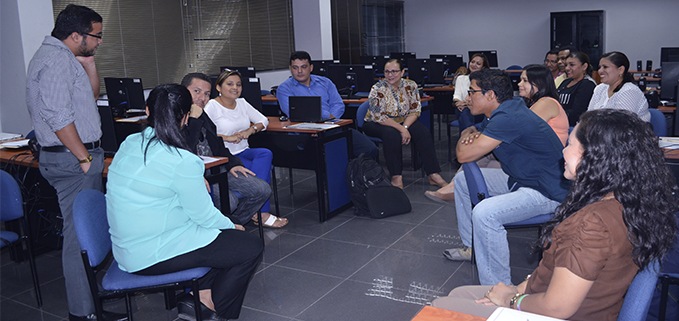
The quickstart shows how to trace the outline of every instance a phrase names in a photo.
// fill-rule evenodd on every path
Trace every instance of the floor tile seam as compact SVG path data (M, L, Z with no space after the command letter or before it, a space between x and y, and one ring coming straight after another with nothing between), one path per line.
M316 237L307 243L298 248L290 253L269 264L270 265L255 273L257 274L268 269L271 266L275 265L288 257L304 248L315 242L323 236L341 226L352 220L353 219L350 219L346 221L333 228L327 232L322 234L321 236ZM308 238L308 235L301 235L303 236L307 236ZM297 234L291 233L289 233L295 235Z
M439 286L437 290L439 290L440 291L446 283L448 283L455 275L464 265L463 263L460 263L456 269L451 274L443 283L441 286ZM473 266L472 267L473 269Z
M359 243L348 241L335 239L329 238L322 238L322 240L329 241L337 242L345 244L355 245L365 247L373 247L381 249L386 249L386 247L384 246L375 245L371 244Z
M42 314L46 314L60 319L63 319L63 317L59 315L54 314L47 311L42 308L36 308L35 306L31 305L29 305L20 301L10 298L7 299L7 301L11 301L15 303L31 309L34 310L41 312Z
M298 268L282 265L276 265L276 267L294 271L308 273L319 276L327 277L343 281L346 278L333 275L331 275L313 271L306 270ZM271 268L271 265L270 267L267 268Z
M403 253L410 254L415 254L422 255L435 258L440 258L443 256L442 254L438 255L420 252L405 250L403 249L389 248L389 250L396 251Z
M280 314L278 314L263 310L248 306L244 304L242 307L250 310L255 311L269 315L271 315L288 319L292 320L294 318Z
M321 296L298 314L294 317L296 318L298 317L311 307L322 299L348 280L355 275L378 257L388 249L386 247L367 262L357 269L352 274L348 276L334 287Z

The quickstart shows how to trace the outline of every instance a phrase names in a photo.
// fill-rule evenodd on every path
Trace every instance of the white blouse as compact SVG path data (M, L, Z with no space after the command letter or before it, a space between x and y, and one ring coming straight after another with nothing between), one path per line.
M243 98L238 98L236 101L236 107L232 110L223 106L212 98L206 105L204 110L217 127L217 134L227 136L242 131L251 127L251 123L256 124L260 123L264 125L264 131L269 122L267 117L262 114ZM249 147L248 140L244 139L237 143L224 142L225 147L235 156Z
M644 121L649 122L651 117L648 108L648 103L643 93L638 86L630 82L623 84L621 89L609 98L608 93L609 85L602 83L596 86L588 107L588 111L591 110L607 108L628 110L637 114Z

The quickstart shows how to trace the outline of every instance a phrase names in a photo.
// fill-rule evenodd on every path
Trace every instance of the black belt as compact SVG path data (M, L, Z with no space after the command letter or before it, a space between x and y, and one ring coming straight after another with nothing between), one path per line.
M53 146L41 147L42 150L48 152L70 152L70 151L66 146L60 145L56 145L58 146ZM101 144L100 141L94 141L96 142L86 143L82 144L84 145L86 149L91 150L100 147Z

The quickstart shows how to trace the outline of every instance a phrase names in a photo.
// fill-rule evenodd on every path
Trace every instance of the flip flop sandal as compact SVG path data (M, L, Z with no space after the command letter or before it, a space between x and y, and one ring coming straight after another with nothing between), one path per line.
M272 228L281 228L287 225L289 221L283 219L276 216L272 214L270 214L268 219L264 222L263 227ZM286 223L280 226L274 226L273 224L277 223L275 222L278 221L284 222ZM259 221L258 220L253 218L252 220L255 225L259 225Z

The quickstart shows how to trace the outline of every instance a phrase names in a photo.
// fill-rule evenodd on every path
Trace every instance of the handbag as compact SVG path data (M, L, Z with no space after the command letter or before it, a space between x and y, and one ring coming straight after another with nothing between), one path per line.
M369 215L374 218L383 218L408 213L412 210L410 202L407 196L403 190L394 186L374 186L369 188L366 193L366 198L369 210Z

